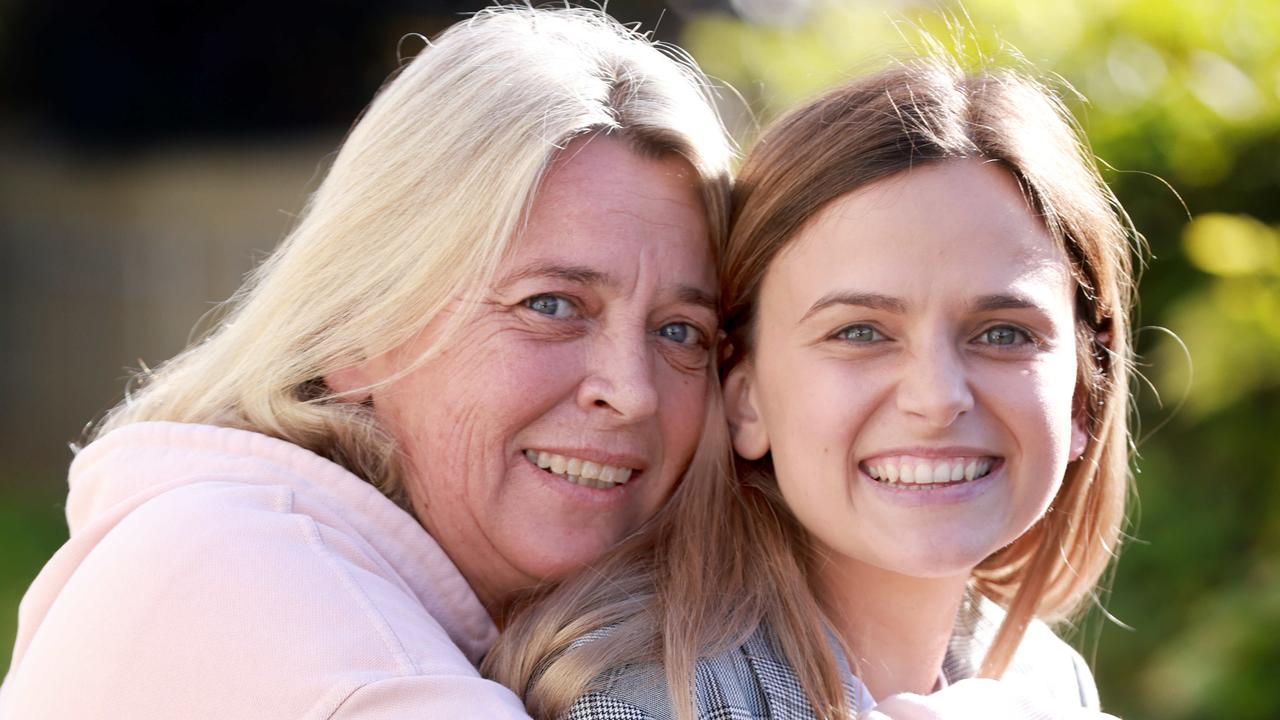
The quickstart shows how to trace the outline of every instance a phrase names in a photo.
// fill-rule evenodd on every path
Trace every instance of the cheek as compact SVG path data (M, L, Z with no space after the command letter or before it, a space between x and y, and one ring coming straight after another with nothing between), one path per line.
M458 498L467 486L473 465L481 458L486 431L485 402L473 396L468 400L465 394L453 391L460 383L438 382L445 378L435 366L418 371L374 397L375 411L386 429L394 435L407 463L405 468L407 488L416 505L429 499Z
M700 438L706 416L707 394L709 381L705 372L690 374L668 368L657 378L662 387L660 429L667 455L672 460L679 461L682 467L689 462Z
M1051 418L1055 436L1059 436L1063 446L1069 444L1074 413L1075 399L1078 383L1077 372L1078 366L1074 351L1061 357L1047 369L1041 383L1043 401Z
M475 393L489 397L492 402L513 412L535 405L541 407L544 400L549 397L562 398L575 389L582 380L583 350L577 343L539 343L531 342L517 348L509 348L497 359L492 358L487 361L492 366ZM486 362L480 359L477 364Z
M481 342L468 341L448 350L375 397L376 412L398 439L407 455L418 468L449 469L451 477L468 478L470 470L502 461L508 445L516 434L553 406L574 384L575 353L570 344L521 343L499 333L492 333Z
M877 382L873 373L838 361L807 363L803 367L798 363L768 379L766 413L771 432L777 431L779 439L804 446L808 452L826 454L839 450L849 450L857 430L873 408Z
M853 371L848 365L837 362L808 364L765 379L762 396L766 426L769 433L773 461L781 483L796 482L796 496L814 491L814 482L818 477L843 483L849 472L848 462L854 455L859 436L875 406L874 378L871 373Z
M1007 377L993 380L988 386L992 396L998 398L1007 416L1006 423L1015 433L1022 435L1020 446L1029 449L1042 449L1054 457L1066 454L1070 441L1075 385L1075 362L1048 362L1039 367L1023 370L1014 378Z

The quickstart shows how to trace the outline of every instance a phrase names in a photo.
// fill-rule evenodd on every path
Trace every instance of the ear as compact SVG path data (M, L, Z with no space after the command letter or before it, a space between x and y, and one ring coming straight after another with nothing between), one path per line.
M324 376L324 381L328 388L344 401L357 403L364 402L369 399L372 393L368 388L372 383L366 362L339 370Z
M1083 455L1089 439L1089 435L1087 429L1087 419L1082 411L1078 411L1073 415L1070 442L1069 461L1074 462L1080 459Z
M755 391L751 363L743 361L736 366L727 374L724 383L724 396L727 418L730 428L733 445L738 454L749 460L758 460L769 451L770 443L765 425L758 408L758 399Z
M1088 403L1087 398L1088 392L1085 387L1083 379L1078 379L1073 401L1073 413L1069 452L1069 462L1075 462L1083 456L1090 438L1088 428L1090 424L1089 415L1087 409ZM1110 330L1100 330L1094 336L1092 353L1098 363L1104 362L1110 351L1112 336Z

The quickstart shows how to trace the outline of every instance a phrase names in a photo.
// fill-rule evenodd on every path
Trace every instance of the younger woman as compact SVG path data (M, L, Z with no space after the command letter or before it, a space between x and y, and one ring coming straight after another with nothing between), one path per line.
M893 695L876 710L901 718L927 707L1023 717L1097 705L1093 682L1079 657L1034 619L1065 619L1087 598L1114 552L1124 512L1127 479L1128 315L1133 291L1128 228L1060 104L1039 85L1015 71L995 70L969 77L936 60L888 71L830 92L787 115L764 134L737 179L733 230L721 266L727 344L722 370L737 472L696 467L654 523L589 576L564 586L513 627L486 661L489 672L521 694L534 715L576 717L803 717L845 717ZM957 682L973 676L1009 679L1007 683Z

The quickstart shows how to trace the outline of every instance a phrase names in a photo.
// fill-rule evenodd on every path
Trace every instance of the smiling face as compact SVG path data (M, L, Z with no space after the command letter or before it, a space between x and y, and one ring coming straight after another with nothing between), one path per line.
M1061 483L1068 460L1082 450L1086 436L1072 414L1076 375L1074 283L1065 254L1031 211L1012 176L995 165L966 160L921 166L836 199L806 225L769 267L760 290L752 348L726 381L726 396L737 450L753 460L769 452L784 501L828 555L846 570L865 566L913 577L966 577L981 560L1028 529L1044 512Z
M534 201L526 230L503 262L486 300L443 351L406 375L372 391L375 414L398 439L408 464L407 490L417 518L446 551L493 613L511 593L542 579L557 578L596 558L660 509L692 457L704 421L710 344L716 334L715 279L706 218L695 171L682 158L641 158L621 140L600 136L572 141L549 170ZM376 383L411 365L434 340L438 323L401 348L328 378L336 390Z

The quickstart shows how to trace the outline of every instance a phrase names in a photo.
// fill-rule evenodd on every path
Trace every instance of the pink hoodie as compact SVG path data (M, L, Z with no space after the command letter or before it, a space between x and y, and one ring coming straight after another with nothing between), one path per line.
M365 482L339 466L292 444L248 431L179 423L141 423L118 429L86 448L72 463L67 511L71 537L41 571L22 601L18 636L9 673L0 687L0 718L527 718L515 694L479 676L474 665L495 641L497 630L470 587L436 542L406 513Z

